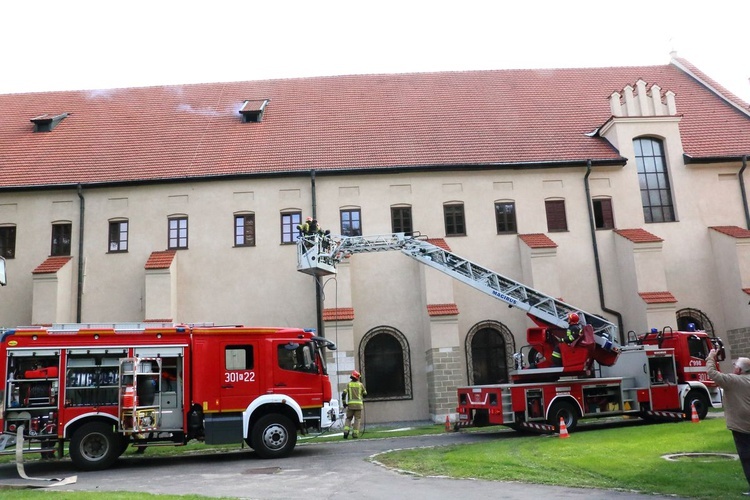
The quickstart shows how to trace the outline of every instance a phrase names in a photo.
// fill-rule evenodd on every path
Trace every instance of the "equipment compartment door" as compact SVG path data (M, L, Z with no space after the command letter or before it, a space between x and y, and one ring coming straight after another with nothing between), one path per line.
M676 385L657 385L651 387L652 406L652 410L658 411L675 410L681 411L678 393L678 389Z

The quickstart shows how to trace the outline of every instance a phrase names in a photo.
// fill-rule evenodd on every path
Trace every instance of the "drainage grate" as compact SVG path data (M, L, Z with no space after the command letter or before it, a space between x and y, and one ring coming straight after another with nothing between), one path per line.
M738 454L720 453L679 453L675 454L664 455L661 457L668 461L683 461L690 460L704 463L715 462L720 462L730 460L735 461L739 459Z
M265 468L249 469L244 471L243 474L250 475L273 474L281 472L281 467L267 467Z

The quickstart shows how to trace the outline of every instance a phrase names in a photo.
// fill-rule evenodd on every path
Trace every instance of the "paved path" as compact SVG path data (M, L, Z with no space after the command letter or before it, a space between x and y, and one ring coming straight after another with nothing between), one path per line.
M413 500L496 498L526 500L532 498L579 499L644 499L674 498L623 492L477 480L465 480L415 476L390 470L366 459L386 450L466 443L502 438L501 433L447 433L427 436L378 439L343 440L332 442L312 441L299 445L291 457L281 460L262 460L249 450L218 454L203 453L177 457L148 457L148 451L142 456L127 456L120 459L114 468L99 472L76 472L68 459L57 462L35 462L27 464L26 473L33 477L63 477L77 474L79 480L74 484L53 488L60 491L121 491L199 495L245 499L272 499L299 500L340 498L350 492L350 484L356 484L356 497L363 500L391 498L406 498ZM0 465L0 484L24 484L17 474L14 464Z

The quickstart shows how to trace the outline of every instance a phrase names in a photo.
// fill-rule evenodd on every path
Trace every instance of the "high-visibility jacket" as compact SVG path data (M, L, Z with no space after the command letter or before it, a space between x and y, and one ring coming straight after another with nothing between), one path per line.
M565 343L569 344L573 343L579 336L581 332L581 327L578 325L570 325L566 333Z
M361 409L363 406L363 397L367 395L367 391L362 383L358 381L352 381L348 383L345 391L347 404L352 409Z

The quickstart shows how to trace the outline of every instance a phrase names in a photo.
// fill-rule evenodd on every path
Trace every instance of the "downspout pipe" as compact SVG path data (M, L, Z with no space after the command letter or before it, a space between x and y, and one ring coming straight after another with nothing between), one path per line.
M617 318L619 337L618 341L622 346L626 343L624 331L624 325L621 313L606 306L604 295L600 260L596 235L596 228L590 189L589 179L592 169L592 164L591 160L587 160L587 169L584 178L584 183L589 217L589 221L597 282L600 303L600 307L603 311L613 315Z
M325 337L323 317L323 288L322 277L316 275L314 278L315 285L316 315L316 331L318 336ZM311 189L312 217L317 221L316 181L314 168L310 171Z
M742 156L742 166L740 169L738 174L741 193L746 223L746 228L750 230L750 212L748 208L748 202L746 190L744 180L743 174L747 166L747 155Z
M84 267L83 261L84 247L84 227L85 205L85 199L83 195L82 185L79 183L77 187L77 192L79 199L79 216L78 261L77 303L76 314L76 322L81 324L82 320L83 277Z

